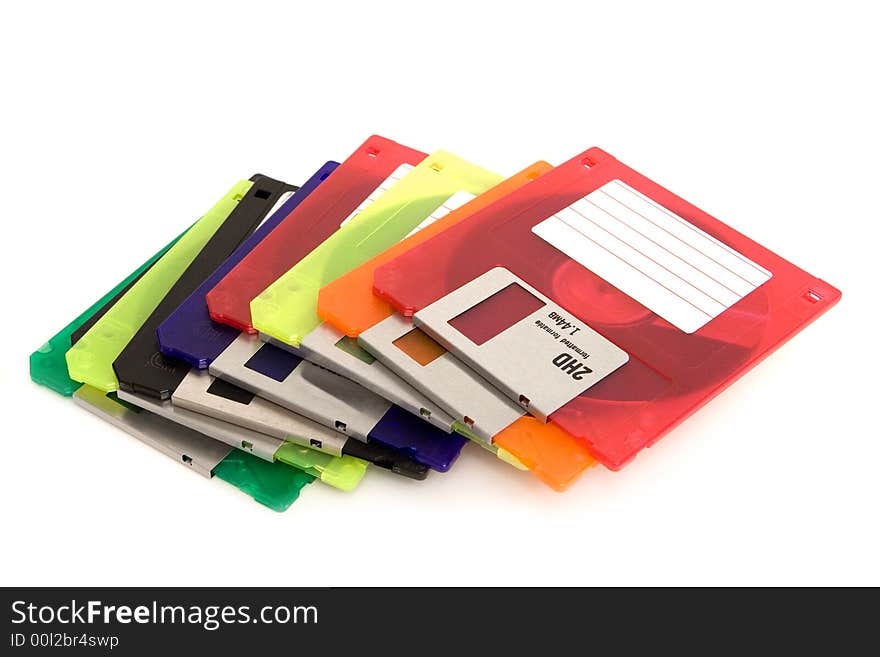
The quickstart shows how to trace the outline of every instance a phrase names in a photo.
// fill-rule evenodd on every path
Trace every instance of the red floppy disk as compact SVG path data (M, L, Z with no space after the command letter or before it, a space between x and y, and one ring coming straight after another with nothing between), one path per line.
M302 258L313 250L372 199L405 175L409 170L425 158L426 154L379 136L371 136L356 150L311 194L205 296L212 319L250 333L255 333L251 320L250 301Z
M611 469L619 469L645 447L650 445L839 300L841 293L594 147L375 270L374 292L404 314L535 416L549 420L583 441L596 459Z

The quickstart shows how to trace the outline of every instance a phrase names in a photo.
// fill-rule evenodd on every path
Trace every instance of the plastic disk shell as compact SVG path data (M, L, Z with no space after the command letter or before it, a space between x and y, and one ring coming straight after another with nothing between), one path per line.
M115 359L179 277L251 187L253 183L249 181L240 181L229 190L224 197L190 228L119 300L66 354L69 373L72 378L105 392L115 391L118 384L112 365Z
M292 346L298 346L303 337L316 328L321 321L317 313L318 294L321 287L375 256L434 219L452 197L461 193L468 197L481 194L501 181L501 177L444 151L437 151L425 159L389 189L348 221L328 239L298 262L250 302L254 328L262 333Z
M243 449L267 461L278 460L305 471L329 485L348 491L356 487L366 471L366 462L349 456L329 454L312 450L309 446L338 440L338 433L292 414L283 415L283 410L268 402L228 383L214 379L207 372L193 369L175 389L173 403L133 394L120 390L119 395L126 400L232 446Z
M240 335L238 329L215 323L210 319L203 296L204 290L208 289L238 262L277 226L306 198L322 184L328 184L334 179L329 177L338 164L330 162L321 167L297 193L269 218L210 276L159 327L157 334L161 345L163 339L174 344L171 356L177 356L186 351L190 363L210 364L235 342ZM441 464L445 470L457 457L462 445L459 439L422 426L420 420L409 423L395 423L395 432L380 433L383 437L404 440L406 447L411 448L413 441L419 440L421 444L431 444L433 454L441 460L431 460L432 465ZM382 467L423 479L426 473L423 466L411 460L404 454L377 443L363 445L349 438L338 461L342 465L348 463L356 456ZM164 377L172 379L164 386L169 390L181 382L176 367L164 373ZM320 474L323 482L335 477L329 467L334 463L329 463ZM309 236L292 234L295 241L288 244L288 249L292 251L299 239L313 239L314 235ZM417 425L414 431L407 432L402 429L410 424ZM290 221L296 221L304 215L296 214ZM211 411L204 407L201 412L214 415ZM229 418L222 418L237 424L242 422ZM289 459L293 450L286 450L285 454Z
M590 149L376 270L373 290L408 317L494 268L501 265L629 354L629 362L549 415L551 422L584 441L593 456L612 470L620 468L840 299L840 292L739 233L596 148ZM701 326L681 328L685 322L672 323L657 313L671 314L672 303L681 312L693 311L644 272L654 265L642 257L645 252L660 260L670 260L657 243L686 259L692 256L669 242L674 234L684 235L680 239L722 250L732 271L745 264L756 272L763 272L762 282ZM584 200L618 221L614 226L582 205L574 206L581 218L570 216L571 206ZM650 286L657 299L638 301L618 288L631 286L640 291ZM592 255L589 269L564 253L578 246ZM605 224L604 231L628 236L613 242L591 224ZM719 263L695 249L709 271L716 271ZM601 265L613 274L614 284L593 271ZM567 238L561 241L545 230L552 227ZM546 224L550 218L570 226ZM691 287L697 284L697 272L692 272ZM622 189L628 200L616 201ZM654 269L654 277L669 276ZM715 283L703 277L705 287ZM678 269L676 261L665 266Z
M467 204L443 217L432 225L414 234L321 289L318 305L318 315L349 336L357 337L364 331L393 315L394 309L387 301L373 294L373 277L377 268L457 224L473 213L489 205L548 172L553 166L544 162L538 162L505 180ZM557 490L564 490L587 468L595 463L581 442L552 424L545 424L531 417L522 416L492 438L493 445L510 454L544 483Z
M84 386L69 377L65 357L73 335L79 328L97 316L103 316L132 284L176 243L178 236L52 337L39 349L30 355L30 372L32 380L64 396L71 396ZM231 450L213 469L211 473L243 491L259 502L276 511L284 511L297 498L301 489L313 480L312 476L279 463L269 463L247 453ZM99 415L117 417L125 415L136 416L146 413L92 389L86 394L92 397L83 403L96 407ZM149 433L149 444L157 446L167 441L162 427L163 422L143 422L139 433ZM217 442L193 432L187 432L192 442L208 454ZM172 452L171 445L159 451Z
M407 164L414 166L425 158L425 154L379 136L372 136L361 145L335 170L330 178L310 195L223 278L206 296L210 316L216 321L250 333L256 332L251 322L250 301L303 257L324 241L369 195L383 181L402 165Z
M276 511L284 511L297 499L302 489L320 475L323 480L323 474L312 468L295 469L284 463L264 460L253 454L235 449L198 431L174 422L147 410L118 399L115 393L106 394L88 385L81 385L74 395L77 402L92 413L115 425L176 461L206 476L216 476L244 492L260 503ZM109 300L82 324L80 328L90 325L113 308L120 295L104 295ZM71 344L75 344L81 337L76 329L71 336Z
M266 176L257 174L250 179L253 184L225 221L217 229L158 303L114 361L113 366L120 388L132 392L168 400L190 369L189 364L163 355L160 350L157 337L157 329L162 323L249 236L283 196L294 192L298 188Z
M177 308L162 322L157 330L157 336L162 353L166 356L179 359L194 367L204 369L238 337L239 329L212 321L205 296L212 289L318 187L339 165L332 161L326 163L316 171L302 187L268 218ZM328 230L326 237L333 231Z
M184 362L166 357L160 353L156 333L157 327L232 253L272 209L297 188L260 174L250 178L254 184L168 292L113 363L122 390L160 400L169 400L191 370L190 366ZM277 450L265 457L269 460L276 459L304 470L326 482L352 490L364 474L365 464L349 456L335 457L324 454L308 455L308 448L293 446L285 449L283 441L277 441ZM240 447L241 442L237 439L233 445Z

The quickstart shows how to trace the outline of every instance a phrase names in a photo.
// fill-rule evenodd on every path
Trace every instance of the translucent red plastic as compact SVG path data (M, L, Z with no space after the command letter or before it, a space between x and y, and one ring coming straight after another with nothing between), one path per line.
M550 415L550 422L582 440L591 454L608 468L619 469L644 448L657 440L839 300L840 292L596 148L590 149L375 270L374 291L407 317L494 267L504 266L630 354L631 361ZM772 277L693 333L685 333L533 233L531 228L614 179L621 181L772 273Z
M341 224L378 185L402 164L416 165L427 155L380 136L371 136L312 193L205 296L211 319L250 333L255 332L251 319L250 301L339 228Z

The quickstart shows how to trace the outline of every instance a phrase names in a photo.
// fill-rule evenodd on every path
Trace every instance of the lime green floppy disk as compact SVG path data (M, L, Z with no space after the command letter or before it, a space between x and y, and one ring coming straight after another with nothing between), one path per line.
M442 216L435 210L446 205L445 213L500 182L503 178L444 151L436 151L425 159L389 190L345 219L336 232L251 301L253 326L264 335L296 348L303 338L322 323L316 311L320 288Z
M248 453L230 448L195 432L178 427L168 421L126 404L95 389L84 386L69 377L65 357L72 335L113 299L128 289L178 241L178 236L51 338L30 356L30 374L33 381L67 397L76 394L78 402L92 412L114 423L185 465L194 469L203 464L206 476L215 476L229 483L275 511L284 511L296 500L301 489L313 480L312 476L279 463L270 463Z
M66 357L70 378L107 393L117 390L117 379L112 366L113 362L150 314L252 185L252 181L240 181L171 247L67 353Z

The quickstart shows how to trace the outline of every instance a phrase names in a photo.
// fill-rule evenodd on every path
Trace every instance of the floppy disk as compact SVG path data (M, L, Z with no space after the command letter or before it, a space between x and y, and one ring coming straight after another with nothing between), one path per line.
M545 418L583 441L597 461L617 470L840 299L839 292L597 149L592 148L376 270L373 289L421 328L535 417Z
M174 392L173 402L178 412L188 409L212 421L219 417L227 421L227 426L241 426L272 438L274 444L268 457L306 470L317 469L323 481L343 490L352 490L364 475L367 461L346 454L344 436L300 415L291 412L225 381L216 378L203 371L192 370ZM408 460L386 452L384 456L391 469L412 478L423 479L427 472L425 468Z
M237 440L248 441L247 432L259 432L264 440L262 444L253 443L241 445L244 449L306 469L320 465L324 474L321 480L348 481L354 477L354 463L358 467L360 479L363 473L363 464L370 463L409 478L420 480L427 476L427 467L392 449L379 445L369 445L330 429L228 382L214 377L204 371L192 370L176 389L173 396L172 412L179 416L187 414L190 422L195 414L201 419L203 432L231 444ZM219 436L220 426L228 437Z
M120 389L166 400L170 398L176 383L182 380L191 367L186 363L166 357L160 351L157 336L158 327L239 246L257 227L263 219L276 213L298 188L257 173L250 180L253 184L226 219L214 232L160 299L112 363Z
M295 413L300 414L348 437L343 446L343 452L364 457L376 464L408 477L422 479L426 476L425 466L440 471L448 470L460 452L464 439L454 434L446 434L353 382L253 336L242 333L209 367L210 373ZM216 412L204 407L201 411L215 416Z
M117 389L117 381L111 364L161 299L217 229L225 220L252 185L251 181L240 181L213 207L200 219L147 271L139 279L77 342L65 355L71 379L88 384L106 393Z
M270 214L264 221L221 265L202 282L190 296L161 323L156 332L161 351L166 356L178 359L194 367L204 369L239 335L239 330L227 325L215 322L211 319L205 297L236 265L266 237L339 166L336 162L328 161L311 176L307 182L276 211ZM310 228L311 238L321 239L331 234L337 228L334 221L323 223L324 233L313 224Z
M318 314L327 321L322 327L325 333L333 332L353 340L360 336L369 349L360 351L380 357L372 367L383 361L391 367L381 367L380 372L394 371L388 376L404 379L453 415L457 428L483 446L493 449L501 459L519 467L528 467L540 479L558 490L564 488L584 469L593 462L579 442L555 427L545 425L523 416L524 412L451 354L412 327L410 320L395 315L388 303L372 295L373 273L377 267L462 220L476 210L486 206L541 175L552 167L540 161L494 187L470 202L322 288L319 296ZM348 371L352 378L381 394L374 386L381 385L381 380L364 373ZM381 349L378 332L386 332L392 331L384 341L385 349ZM301 347L304 352L316 330L303 341ZM373 341L363 340L372 333Z
M255 457L245 454L238 455L229 447L195 432L129 406L95 389L72 380L68 375L64 356L70 345L72 335L93 317L103 315L132 284L175 243L178 237L61 330L30 356L30 370L33 381L65 396L73 396L76 403L115 425L178 462L207 477L216 476L230 483L272 509L282 512L297 498L302 487L312 480L311 476L284 466L264 463Z
M245 257L205 296L211 316L215 321L227 324L242 331L255 332L251 322L250 301L304 256L314 249L379 188L386 188L427 156L423 153L378 136L371 136L334 171L332 177L305 200L287 220L283 221Z
M321 323L316 310L319 291L321 287L392 246L407 235L417 231L501 181L501 177L443 151L437 151L429 156L383 193L367 200L354 213L343 220L340 229L292 266L251 301L251 317L255 329L283 343L296 347L307 334Z
M440 471L447 471L465 443L460 437L451 435L451 418L426 398L417 398L407 410L439 425L439 431L406 417L405 411L357 385L300 359L286 362L276 349L262 348L242 336L211 365L212 373L324 424L362 440L379 443L404 451L418 461ZM253 326L263 329L257 308L278 307L286 317L297 322L296 330L305 335L321 323L316 314L317 293L322 282L357 264L413 231L432 223L457 202L453 197L476 195L498 180L497 176L443 151L427 158L374 202L362 204L363 208L341 219L342 227L316 249L307 255L252 302ZM286 378L282 381L272 372L275 360ZM275 345L290 349L289 343L279 342ZM341 350L337 357L343 358L350 355ZM275 299L267 306L264 302L269 298Z
M363 444L334 432L335 439L318 434L328 431L322 426L318 432L314 423L305 431L302 426L310 420L239 389L234 397L236 404L221 395L205 394L198 401L198 411L223 421L228 421L240 427L221 427L216 424L200 425L204 433L230 444L252 450L260 444L247 437L247 433L255 426L253 417L272 416L272 439L260 453L265 458L273 458L284 444L279 444L277 429L284 427L287 441L306 446L331 457L342 457L329 462L326 455L319 460L325 463L322 481L339 481L339 477L328 469L336 461L341 468L354 458L363 459L378 466L412 478L423 479L427 472L424 466L396 451L378 444ZM170 346L171 354L183 354L189 363L208 364L240 334L236 329L212 322L203 295L299 205L338 165L328 162L316 172L297 193L288 199L211 274L159 325L156 334L162 348ZM190 371L189 367L163 358L164 367L150 375L156 380L151 386L154 390L167 392L162 397L173 395ZM178 412L170 403L146 406L159 414L175 414L178 421L188 420L191 427L196 419ZM311 455L302 455L298 462L312 465L318 457ZM284 448L285 458L298 455L294 448ZM142 376L136 360L132 366L132 376ZM150 400L131 398L132 402L144 406ZM193 403L192 399L178 398L180 404ZM301 433L293 433L292 427L299 427ZM271 426L263 424L257 431ZM211 389L219 389L221 381ZM170 344L161 345L163 338ZM230 410L238 410L237 416Z
M303 455L307 448L284 448L284 441L268 436L260 436L234 425L229 425L210 418L202 418L190 411L179 411L171 406L170 397L190 370L189 365L161 355L155 331L173 309L177 308L241 243L268 214L277 214L297 188L258 174L251 179L255 183L156 307L113 363L122 399L223 442L247 451L267 460L275 460L278 453L283 454L287 464L304 469L328 484L351 491L363 476L367 464L351 457L336 457L325 454ZM300 442L319 439L328 429L303 421L294 427Z
M386 193L378 197L370 204L363 204L357 221L365 222L357 232L346 227L318 248L324 253L313 252L297 265L285 277L294 275L315 281L316 285L347 267L358 264L373 251L381 251L388 243L375 243L378 238L378 228L392 216L394 222L403 222L410 213L420 220L408 233L418 233L421 229L433 224L462 205L471 201L490 183L482 171L443 152L432 155ZM295 352L319 365L353 380L402 408L420 417L448 433L455 429L453 417L429 398L389 370L351 339L346 337L330 324L320 323L316 312L299 329L304 335ZM317 305L313 294L300 294L289 299L287 304ZM483 180L468 187L467 178L476 178L478 174ZM432 199L429 210L419 204L425 199ZM326 262L340 265L337 271L326 268ZM344 259L339 253L348 254Z
M273 508L284 502L279 510L284 510L295 498L289 485L286 489L282 482L289 480L298 486L297 491L315 478L343 490L352 490L363 476L364 468L355 460L351 463L329 457L320 460L287 448L281 441L181 409L172 408L171 402L122 390L104 395L88 385L76 393L78 403L94 413L156 447L153 436L162 431L162 441L158 447L173 457L176 452L184 463L208 476L215 470L212 459L220 451L225 452L217 465L223 464L224 477L234 476L236 481L247 483L247 491L254 491L272 503ZM271 489L262 492L259 482L248 482L247 469L252 468L261 478L267 478ZM271 462L276 459L279 463L272 470L252 463L256 456ZM292 465L307 474L305 478L299 473L285 476L284 470L294 470L287 465ZM231 447L256 455L240 458ZM194 267L203 254L213 246L210 242L189 268ZM283 458L272 457L283 453ZM241 203L246 204L247 194Z
M244 422L234 424L200 413L198 403L179 404L121 390L116 393L119 399L188 429L192 430L269 462L277 462L305 472L326 484L344 491L354 491L366 472L366 462L349 456L336 456L314 450L301 444L337 440L337 433L302 418L297 421L289 419L282 428L270 435L252 427L259 423L251 423L250 427L242 426ZM227 412L241 414L241 407L248 408L246 398L248 393L229 384L213 378L204 371L193 370L175 390L174 399L183 392L190 399L203 403L206 399L214 408L216 399L227 403Z

